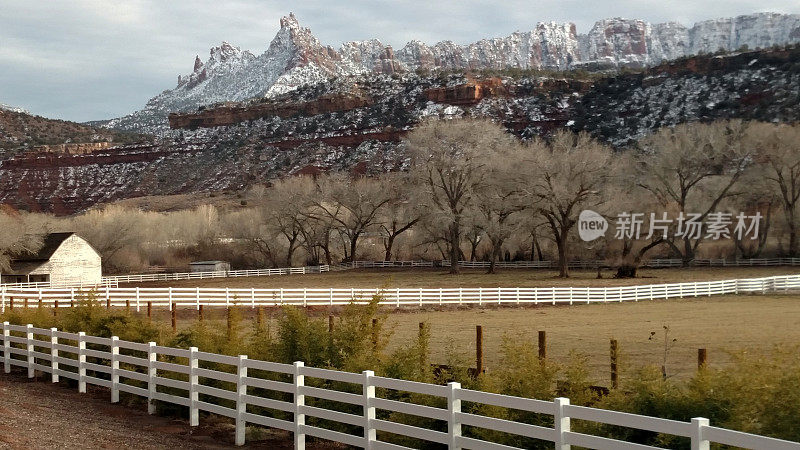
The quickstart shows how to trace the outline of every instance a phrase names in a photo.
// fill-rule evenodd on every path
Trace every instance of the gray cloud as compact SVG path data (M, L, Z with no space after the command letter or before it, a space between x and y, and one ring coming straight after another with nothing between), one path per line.
M465 44L482 38L508 35L515 30L530 30L540 21L575 22L579 32L587 32L596 20L611 17L640 18L652 22L675 21L690 25L699 20L765 11L800 13L800 3L787 0L698 1L694 0L659 1L605 0L590 2L573 0L507 1L502 3L476 0L442 0L434 2L374 0L340 1L217 0L103 0L35 1L0 0L0 102L23 107L43 116L80 121L117 117L141 108L151 96L175 85L177 75L190 72L196 54L206 58L209 48L224 40L258 54L264 51L279 28L279 17L293 11L304 26L310 27L322 42L337 47L345 41L375 38L399 48L412 38L431 43L446 39Z

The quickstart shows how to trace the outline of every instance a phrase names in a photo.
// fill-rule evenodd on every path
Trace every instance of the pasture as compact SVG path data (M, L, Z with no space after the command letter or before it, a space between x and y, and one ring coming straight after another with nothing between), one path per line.
M446 269L360 269L316 274L229 278L216 278L158 282L130 283L125 286L160 287L252 288L387 288L520 287L594 287L621 286L762 277L800 273L800 267L723 267L647 269L639 269L637 278L627 279L614 279L614 271L606 270L602 271L603 278L597 280L597 272L593 270L572 270L570 279L557 278L557 271L542 269L501 269L495 274L486 274L484 269L463 269L460 275L450 275Z
M547 357L556 362L566 362L572 350L586 355L592 378L599 384L607 385L609 378L609 340L613 338L619 341L621 360L621 381L632 375L632 370L645 365L661 365L664 352L664 326L669 326L667 361L667 375L683 378L690 376L697 367L697 348L707 348L710 367L722 367L730 361L732 352L746 351L752 354L762 354L777 346L793 346L800 342L800 295L739 295L633 302L564 306L543 305L520 307L411 308L407 309L384 308L387 325L392 332L388 347L390 351L411 340L418 333L420 321L429 325L432 363L446 363L454 358L460 363L475 366L475 325L482 325L484 340L484 365L489 370L499 365L501 344L504 336L514 340L528 342L536 352L538 330L547 332ZM225 327L225 309L209 308L203 312L207 322ZM186 327L197 319L197 310L180 308L177 312L178 328ZM337 315L340 308L310 307L310 314L324 321L329 314ZM276 330L280 310L270 307L265 313L271 329ZM170 323L170 311L156 308L153 312L153 320L166 324ZM243 306L244 319L253 322L256 318L255 310ZM649 339L651 332L656 332L653 339Z

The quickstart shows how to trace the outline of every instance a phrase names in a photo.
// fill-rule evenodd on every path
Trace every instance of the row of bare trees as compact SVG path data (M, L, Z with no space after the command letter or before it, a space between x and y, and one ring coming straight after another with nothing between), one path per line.
M185 211L155 213L110 206L65 219L0 211L0 268L6 267L9 257L38 246L34 231L72 229L86 237L102 254L108 271L134 270L153 265L180 265L193 258L229 259L239 266L287 266L306 263L330 263L361 258L412 258L449 259L452 272L459 272L459 260L483 258L493 262L507 258L558 259L560 276L569 276L568 261L577 257L604 258L621 266L620 275L632 274L641 260L648 256L680 257L687 264L699 255L755 257L768 251L785 256L800 256L798 201L800 197L800 127L741 121L687 124L661 129L639 141L637 148L616 152L586 135L562 131L548 138L521 142L495 123L480 119L427 121L408 134L404 143L411 158L408 170L367 178L334 173L311 177L290 177L249 189L246 207L220 208L208 205ZM577 238L578 215L589 208L612 221L619 212L667 213L671 217L694 215L700 223L718 213L756 212L764 217L757 239L733 237L723 242L710 242L704 234L682 234L676 221L647 236L614 238L614 229L597 241L586 244Z

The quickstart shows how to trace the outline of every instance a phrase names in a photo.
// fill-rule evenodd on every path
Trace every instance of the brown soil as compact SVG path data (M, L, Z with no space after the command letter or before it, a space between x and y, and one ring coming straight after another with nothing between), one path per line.
M94 449L210 449L233 448L233 426L229 421L212 417L201 417L201 426L192 429L184 419L149 416L141 405L110 404L108 390L90 386L88 394L79 394L74 384L67 382L52 384L49 380L49 375L33 380L26 378L20 371L9 375L0 373L0 449L56 449L71 448ZM291 434L266 430L256 430L251 428L247 431L259 435L244 448L292 449ZM323 449L342 448L335 444L310 442L308 448Z

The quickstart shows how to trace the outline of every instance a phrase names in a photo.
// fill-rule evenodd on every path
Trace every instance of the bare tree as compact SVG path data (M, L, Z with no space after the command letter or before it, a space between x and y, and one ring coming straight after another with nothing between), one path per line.
M601 193L615 173L613 156L611 150L583 133L559 132L554 135L549 142L538 140L531 142L528 147L528 156L524 161L524 175L520 179L520 184L528 203L533 205L536 212L544 217L558 251L559 275L568 278L569 244L570 233L576 223L582 208L595 208L605 202Z
M433 218L447 228L450 265L450 273L459 273L460 242L462 237L462 225L465 215L469 209L474 207L474 195L485 186L487 175L486 166L495 161L499 150L514 144L514 137L507 133L503 127L489 121L472 119L461 119L444 121L434 120L423 123L408 135L406 142L412 154L413 175L419 185L426 189L421 198Z
M27 253L35 253L41 248L43 235L47 230L47 226L43 216L17 212L9 207L2 206L0 210L0 273L9 270L11 261L15 256Z
M148 239L147 233L148 229L143 219L143 215L140 211L117 205L110 205L100 209L93 209L72 219L72 228L91 244L101 255L104 268L108 270L130 269L130 253L126 258L124 250L138 249L140 245ZM191 239L196 239L200 234L200 223L195 223L197 227Z
M344 174L334 174L318 178L317 185L319 197L312 197L309 201L311 207L306 214L310 218L317 220L328 220L335 225L349 246L349 253L344 246L346 260L355 260L358 240L371 228L379 224L379 214L382 208L391 201L391 195L379 184L368 178L357 178L353 179Z
M418 198L417 191L408 174L400 172L401 173L390 173L380 176L377 181L388 195L390 199L383 208L379 222L382 233L385 253L384 260L389 262L392 258L395 241L399 236L408 231L419 222L422 212L415 200Z
M695 213L694 220L701 223L710 213L715 212L722 201L738 194L734 187L752 160L753 152L746 144L745 138L748 132L748 125L740 121L706 124L696 123L679 125L673 128L663 128L640 141L642 151L638 160L639 178L638 185L651 194L658 204L665 208L675 205L679 213L685 217ZM702 233L684 233L676 238L662 240L687 265L693 260L698 247L703 239Z
M763 174L771 183L776 192L783 211L785 224L788 230L789 238L787 254L792 257L800 256L800 220L798 216L798 200L800 200L800 125L777 125L758 123L751 126L747 144L754 146L757 151L757 160L763 168Z
M310 206L314 204L314 199L317 195L313 179L304 176L287 178L276 181L271 188L263 192L259 204L259 208L263 221L271 232L282 237L286 244L284 263L288 267L292 266L295 251L302 245L300 239L306 227L310 226L308 214Z
M504 243L521 228L524 219L520 213L528 206L524 200L523 191L517 182L520 176L517 172L518 163L523 157L524 147L520 144L507 147L500 158L487 167L488 177L487 183L475 196L477 208L475 219L477 227L491 243L489 274L495 273L496 263L500 256Z

